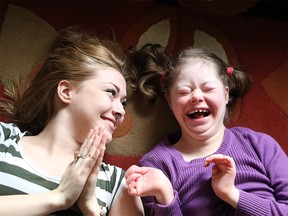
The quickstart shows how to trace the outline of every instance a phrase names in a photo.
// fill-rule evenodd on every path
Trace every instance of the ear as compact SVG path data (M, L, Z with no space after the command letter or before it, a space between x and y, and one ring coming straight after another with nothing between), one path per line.
M71 99L71 94L72 86L67 80L63 80L58 83L57 90L58 96L61 101L66 104L69 104Z
M229 100L229 94L230 90L228 86L225 86L225 94L226 104L228 104Z

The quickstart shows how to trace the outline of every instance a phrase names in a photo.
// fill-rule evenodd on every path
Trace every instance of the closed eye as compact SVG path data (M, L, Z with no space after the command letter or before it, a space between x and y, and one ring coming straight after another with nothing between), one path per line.
M214 88L210 87L207 87L203 88L204 93L205 92L209 92L214 90Z
M186 88L181 88L177 90L177 94L184 95L190 94L192 91L192 89L190 88L184 87Z

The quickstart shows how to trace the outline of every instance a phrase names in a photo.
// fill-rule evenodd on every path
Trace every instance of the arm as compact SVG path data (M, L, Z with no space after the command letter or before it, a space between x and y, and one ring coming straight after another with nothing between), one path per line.
M72 206L76 201L80 195L88 178L91 173L96 162L95 158L97 158L99 153L95 142L93 142L97 132L95 130L91 130L88 135L80 149L81 155L83 157L70 163L62 177L59 186L54 190L48 192L35 194L31 195L18 195L0 196L0 215L30 215L46 215L53 212L66 209Z
M85 169L87 167L87 163L90 164L88 160L79 160L76 162L72 162L68 167L62 178L60 183L58 187L52 191L34 194L24 195L18 195L0 196L0 215L9 215L18 216L25 215L34 216L47 215L50 213L66 209L70 207L75 203L81 192L84 186L86 179L89 174L89 170Z
M261 215L288 215L288 157L277 142L270 136L266 134L259 134L255 135L250 133L247 137L250 139L254 149L260 161L263 165L264 172L263 174L267 177L269 182L266 187L265 191L261 190L256 193L250 193L246 191L240 191L240 197L238 205L236 211L239 215L250 215L254 214Z
M4 196L0 196L0 215L26 216L33 216L48 215L49 213L64 209L69 207L70 203L65 200L64 194L62 194L57 191L51 191L51 192L35 194L33 195L16 195Z
M218 154L207 158L205 164L207 167L212 161L216 164L212 170L212 188L217 196L227 202L235 208L235 215L288 215L288 158L287 156L275 140L269 136L265 135L259 139L259 135L254 137L251 134L250 141L254 146L251 152L255 151L255 160L259 165L255 166L255 167L259 166L259 173L255 169L255 178L259 175L266 176L267 180L261 180L257 185L253 182L247 182L252 188L245 190L238 190L234 185L234 181L236 173L234 169L234 161L225 156L220 159Z
M131 196L129 195L127 186L124 186L118 198L114 204L113 204L109 213L109 216L127 215L131 215L135 216L139 215L144 215L144 211L142 203L140 197L136 196Z

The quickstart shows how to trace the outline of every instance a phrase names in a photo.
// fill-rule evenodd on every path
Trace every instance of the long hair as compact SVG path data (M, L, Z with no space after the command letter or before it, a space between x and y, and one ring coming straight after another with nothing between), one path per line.
M120 45L116 41L101 39L91 33L84 30L77 26L73 26L62 30L59 34L55 49L51 52L40 70L32 80L25 86L18 83L9 87L5 87L5 96L1 101L1 108L5 111L5 115L9 117L13 123L17 124L21 130L29 131L33 134L37 134L41 132L55 113L55 97L58 83L62 80L70 81L76 85L92 77L99 65L111 67L119 71L126 77L126 57Z

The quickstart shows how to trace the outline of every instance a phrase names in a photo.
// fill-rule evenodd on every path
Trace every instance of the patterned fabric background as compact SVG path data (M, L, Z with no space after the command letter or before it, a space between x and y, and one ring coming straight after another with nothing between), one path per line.
M239 102L233 113L233 121L229 127L235 125L247 127L269 134L274 137L288 154L288 56L287 1L218 1L207 1L163 0L88 1L7 1L0 1L0 81L4 85L20 76L29 76L34 73L45 58L59 30L71 25L80 24L101 35L109 37L114 37L126 48L132 45L139 47L146 42L159 43L166 47L168 52L173 53L184 47L191 46L212 49L232 65L239 66L251 73L253 80L252 87L247 96ZM159 100L155 105L146 105L139 99L138 95L130 94L124 124L115 132L113 142L108 145L105 158L106 162L126 168L132 164L137 163L140 156L152 148L167 133L176 131L178 126L165 101ZM0 119L6 122L5 116L1 115Z

